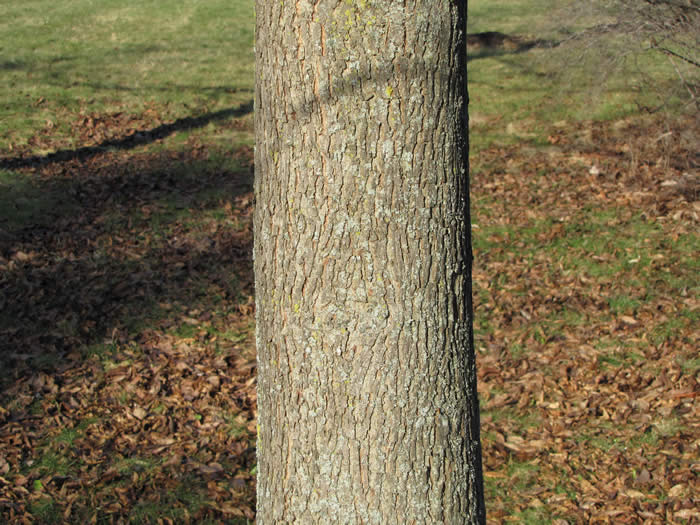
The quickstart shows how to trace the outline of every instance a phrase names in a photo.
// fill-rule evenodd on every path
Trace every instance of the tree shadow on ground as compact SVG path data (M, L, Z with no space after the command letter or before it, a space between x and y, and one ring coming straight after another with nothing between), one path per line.
M0 159L0 169L13 169L36 166L42 164L75 160L83 160L104 152L109 149L127 150L146 145L169 136L179 131L185 131L205 127L208 123L234 118L239 118L253 112L253 100L234 108L229 108L195 117L185 117L168 124L164 124L150 129L136 130L124 137L106 140L95 146L87 146L74 149L61 150L47 155L37 155Z
M9 198L0 214L0 385L24 374L60 369L70 355L72 360L91 345L123 339L146 324L168 318L173 309L209 308L218 302L229 306L248 301L252 293L252 230L248 216L252 205L252 150L244 148L212 158L204 148L180 152L125 154L121 151L76 150L42 163L29 178L16 173ZM200 126L212 119L242 113L240 108L197 119L183 119L179 128ZM177 129L174 124L154 132L163 136ZM129 141L120 144L128 150Z
M549 48L556 47L559 43L551 40L537 39L532 40L514 35L508 35L500 32L490 31L489 32L473 33L467 35L467 39L468 61L498 56L518 54L526 52L534 48Z

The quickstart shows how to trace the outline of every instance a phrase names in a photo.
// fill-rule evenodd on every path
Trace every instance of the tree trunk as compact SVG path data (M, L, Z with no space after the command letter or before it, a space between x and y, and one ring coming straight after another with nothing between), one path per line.
M385 1L373 0L257 0L255 271L256 278L258 373L258 523L456 524L484 522L476 376L472 337L470 224L469 220L466 64L466 1L444 0Z

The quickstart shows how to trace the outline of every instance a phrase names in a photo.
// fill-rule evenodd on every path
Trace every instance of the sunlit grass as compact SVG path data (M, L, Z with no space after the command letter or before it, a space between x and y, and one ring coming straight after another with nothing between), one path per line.
M68 3L53 4L48 2L10 3L3 6L3 19L0 23L0 48L11 51L3 56L0 66L4 79L0 87L0 143L21 146L33 135L50 126L55 139L63 138L64 147L75 147L79 145L71 135L71 122L77 114L121 112L138 114L153 106L167 118L187 117L238 105L252 100L254 59L253 54L253 0L187 2L119 2L112 0L101 2L98 10L91 0L79 0Z

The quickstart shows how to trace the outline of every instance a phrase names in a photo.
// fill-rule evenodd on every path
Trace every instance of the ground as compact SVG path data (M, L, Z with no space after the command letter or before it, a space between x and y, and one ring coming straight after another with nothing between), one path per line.
M14 6L4 48L18 50L1 65L6 78L0 93L0 522L18 523L252 523L255 510L255 362L251 243L252 181L252 9L247 1L210 0L205 10L198 3L108 4L95 16L77 1L51 13L71 21L59 25L32 4ZM682 102L651 115L639 110L636 88L625 91L615 82L596 99L588 85L558 87L541 64L552 49L483 46L469 50L470 122L475 321L488 523L693 523L698 521L698 412L699 222L698 119ZM542 1L475 1L469 3L477 21L470 33L500 32L517 44L539 40L528 33L532 18L548 11ZM71 9L82 9L86 30Z

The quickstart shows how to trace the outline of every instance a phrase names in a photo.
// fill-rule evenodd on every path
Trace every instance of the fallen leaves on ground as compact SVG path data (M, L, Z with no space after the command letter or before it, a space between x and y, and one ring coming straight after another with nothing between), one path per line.
M489 522L622 523L685 523L697 521L700 426L698 415L698 286L697 257L697 231L700 214L700 182L697 153L698 124L688 118L669 131L648 123L586 123L549 137L556 148L529 150L513 147L489 149L478 156L472 186L475 247L474 273L479 385L482 407L482 433ZM620 243L616 237L634 233L639 222L650 237ZM690 253L673 253L689 235L696 239ZM616 310L611 306L622 296L634 305ZM605 237L607 228L612 234L600 252L596 237ZM638 241L639 250L628 254L625 247ZM602 217L605 222L593 227L589 222ZM662 135L664 145L648 139Z
M0 248L0 280L2 311L0 318L0 407L0 521L11 523L97 522L192 523L254 519L255 414L255 353L252 341L252 235L251 150L243 148L228 154L229 162L208 163L209 151L195 147L184 152L97 152L89 157L39 162L24 171L36 182L25 194L34 214L7 212ZM134 118L88 116L80 125L88 142L133 132Z
M8 212L0 226L0 326L2 370L0 400L0 514L6 522L47 522L242 523L254 517L255 363L252 329L250 150L238 150L241 170L217 169L208 162L208 149L194 142L187 152L91 151L91 156L49 159L22 168L36 182L22 190L29 206ZM549 148L494 147L473 158L474 286L488 522L619 523L690 523L698 520L698 279L687 259L698 254L677 251L698 230L698 161L691 145L698 129L688 120L669 130L638 122L567 125L551 131ZM137 117L118 115L82 115L80 139L90 144L132 134L144 124ZM641 228L649 241L617 243L619 235L632 235ZM591 238L606 236L602 250Z

